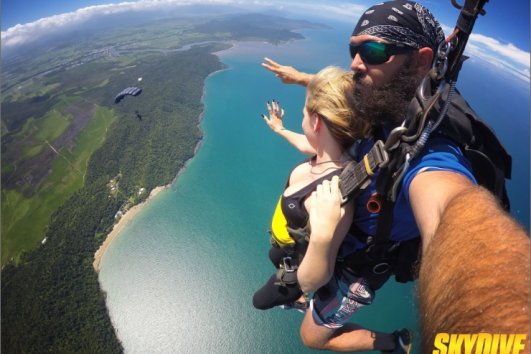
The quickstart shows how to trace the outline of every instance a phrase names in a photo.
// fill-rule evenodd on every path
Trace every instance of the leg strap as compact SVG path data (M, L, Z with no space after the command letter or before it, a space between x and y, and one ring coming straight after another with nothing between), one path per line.
M275 283L275 285L283 286L297 284L297 275L298 263L296 259L291 257L284 257L277 272L277 280Z

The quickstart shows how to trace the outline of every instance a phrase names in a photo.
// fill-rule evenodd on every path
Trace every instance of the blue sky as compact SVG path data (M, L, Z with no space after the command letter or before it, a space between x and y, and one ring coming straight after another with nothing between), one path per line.
M500 40L510 42L524 50L529 51L530 5L529 0L514 0L508 1L492 0L486 3L487 16L479 17L475 31ZM112 1L100 0L56 0L52 1L32 0L2 0L1 17L2 21L1 26L2 32L18 24L33 22L42 18L63 13L71 12L84 7L112 3ZM458 12L452 6L449 0L420 0L420 2L430 9L438 18L441 22L449 26L453 26ZM343 3L357 3L367 6L378 1L357 0L359 1L339 1ZM311 4L317 3L321 1L304 0L300 2ZM249 1L233 1L240 3L253 3ZM271 3L282 3L282 1L271 1ZM330 3L332 2L323 0L322 3ZM267 3L267 1L260 1L260 3ZM283 1L287 4L292 1Z
M316 14L332 19L354 24L365 9L381 0L357 0L353 1L341 0L214 0L138 0L112 3L104 0L55 0L51 1L33 0L2 0L1 16L2 46L14 46L36 39L49 32L65 30L81 24L88 19L107 14L130 11L136 11L163 6L175 6L198 3L223 4L249 7L254 10L274 10L281 16L289 11ZM504 68L517 72L529 81L530 5L529 0L492 0L486 3L487 16L479 16L467 49L469 53ZM454 26L459 12L451 4L450 0L420 0L418 1L430 9L439 20L448 34ZM465 0L458 0L459 4Z

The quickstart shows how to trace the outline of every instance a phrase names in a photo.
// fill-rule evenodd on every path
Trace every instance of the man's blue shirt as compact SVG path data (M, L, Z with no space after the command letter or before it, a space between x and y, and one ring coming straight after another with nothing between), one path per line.
M411 207L409 199L409 188L412 181L417 174L427 171L449 171L458 173L465 176L475 183L475 179L472 173L470 164L456 144L449 139L435 136L430 138L425 147L418 156L411 161L402 181L395 205L393 225L391 230L390 241L402 241L414 238L420 234ZM355 200L354 223L365 235L375 235L378 215L368 212L366 204L370 197L375 191L376 178L372 177L370 186ZM346 255L356 249L362 248L366 245L354 237L347 237L341 248L340 255ZM362 141L358 148L356 159L359 162L372 147L374 143L372 139ZM427 199L431 195L426 195Z

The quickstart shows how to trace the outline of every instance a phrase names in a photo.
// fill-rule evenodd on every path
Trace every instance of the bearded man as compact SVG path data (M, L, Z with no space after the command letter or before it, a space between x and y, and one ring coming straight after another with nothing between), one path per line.
M524 229L506 214L491 193L477 185L469 163L456 143L445 137L436 135L430 138L420 155L406 168L393 211L394 216L389 239L398 243L412 240L420 235L422 240L422 260L419 278L420 307L423 337L423 352L431 352L436 333L529 333L529 239ZM439 44L444 38L443 31L431 13L423 5L410 1L398 0L372 6L361 16L350 38L351 67L356 81L357 114L370 122L385 137L405 120L408 106L418 85L431 67ZM305 345L314 348L338 351L355 351L378 350L395 353L409 353L411 346L411 333L405 330L389 334L373 332L348 321L359 306L344 306L353 301L348 293L352 286L330 274L324 275L313 269L304 269L302 263L297 275L299 283L304 292L316 292L301 326L301 336ZM367 210L367 202L376 189L374 177L370 186L355 200L354 229L367 241L375 234L378 215ZM312 76L266 58L262 65L286 83L307 84ZM276 132L302 151L308 150L301 136L283 128L280 119L268 119L267 123ZM312 241L327 238L312 231L306 257L321 253L322 245ZM331 238L339 220L331 216L318 231ZM375 138L367 138L357 149L358 161L371 149ZM324 204L335 189L329 182L323 196L315 200ZM371 283L371 291L377 290L388 278Z

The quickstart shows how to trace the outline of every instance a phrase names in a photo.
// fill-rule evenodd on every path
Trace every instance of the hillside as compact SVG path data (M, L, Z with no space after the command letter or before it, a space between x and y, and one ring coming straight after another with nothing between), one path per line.
M228 40L264 40L276 42L302 38L291 30L298 26L292 21L282 29L279 18L271 18L270 27L253 25L246 16L224 18L165 20L87 33L82 32L51 44L3 57L2 90L2 353L36 352L121 352L122 348L112 327L92 264L94 253L114 223L114 215L125 205L133 205L143 200L155 186L170 183L186 160L193 156L194 149L202 135L198 123L203 108L201 102L204 81L209 74L225 67L213 53L229 47ZM115 105L114 96L127 86L142 86L142 95L127 98ZM192 42L203 44L188 47Z

